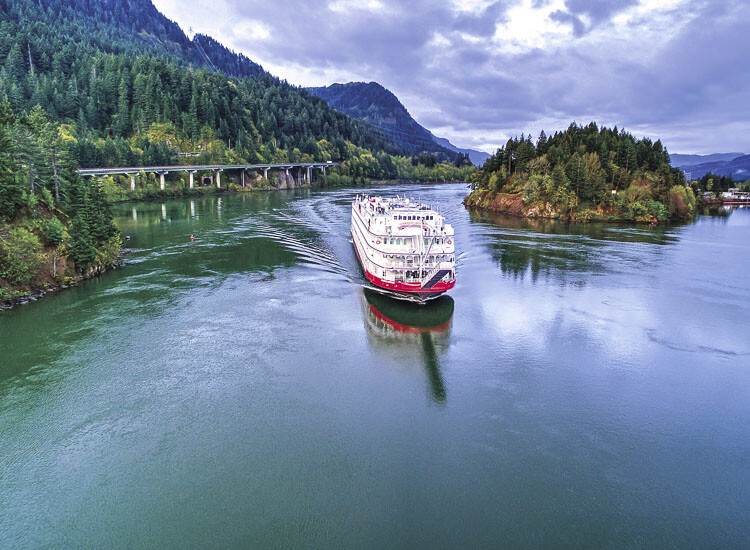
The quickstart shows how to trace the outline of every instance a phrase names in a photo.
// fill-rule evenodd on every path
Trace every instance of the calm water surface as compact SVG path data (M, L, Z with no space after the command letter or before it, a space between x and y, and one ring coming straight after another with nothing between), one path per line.
M349 203L357 190L253 194L117 206L118 223L132 249L125 268L31 305L0 313L0 548L395 547L750 547L750 209L670 228L561 224L470 214L460 204L465 185L382 188L383 193L410 192L439 205L457 228L458 284L449 296L425 308L401 305L366 290L349 242Z

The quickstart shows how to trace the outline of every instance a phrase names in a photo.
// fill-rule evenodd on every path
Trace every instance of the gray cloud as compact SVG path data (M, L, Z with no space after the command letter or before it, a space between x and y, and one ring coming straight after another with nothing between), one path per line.
M566 7L569 12L577 16L588 15L594 23L599 23L608 21L615 15L629 8L638 4L637 0L566 0Z
M573 35L547 44L540 38L538 47L502 48L492 38L499 24L507 23L509 10L521 1L495 2L478 12L455 11L446 2L381 0L382 9L370 11L349 6L332 11L330 4L296 0L272 3L256 0L223 0L232 21L215 21L221 31L210 34L264 64L298 70L299 78L282 74L300 85L312 74L332 72L352 80L376 80L398 95L418 121L462 145L480 144L497 145L515 133L562 130L572 120L584 122L595 120L664 139L671 151L750 150L748 107L750 103L750 42L746 37L750 9L743 0L716 2L692 0L655 18L650 14L633 18L625 28L612 22L614 17L636 4L636 0L566 0L565 8L551 13L550 20L571 25ZM236 22L257 21L269 29L269 37L240 32ZM184 24L193 24L179 19L182 9L166 13ZM174 0L156 0L157 6L167 8ZM546 0L535 0L535 7L549 5ZM531 39L537 30L529 29Z
M566 11L558 10L550 14L550 18L561 23L570 23L572 27L574 35L578 37L583 36L587 30L585 25L583 22L578 16Z

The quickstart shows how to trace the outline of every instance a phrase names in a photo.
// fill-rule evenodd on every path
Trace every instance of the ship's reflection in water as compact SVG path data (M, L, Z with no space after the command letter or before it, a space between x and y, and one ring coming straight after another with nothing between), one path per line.
M365 315L368 334L372 345L400 354L418 350L424 364L430 387L431 398L437 403L441 404L445 402L447 395L440 365L439 352L447 347L450 335L452 317L454 310L454 301L450 296L444 295L423 305L401 301L368 289L363 289L363 303L367 310Z

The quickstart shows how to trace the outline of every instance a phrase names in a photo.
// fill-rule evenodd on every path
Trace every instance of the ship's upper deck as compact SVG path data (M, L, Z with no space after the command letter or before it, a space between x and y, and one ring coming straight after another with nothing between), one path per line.
M369 231L376 234L405 236L412 235L437 236L452 236L454 231L451 225L445 223L445 218L434 209L427 205L406 197L371 197L367 195L358 195L353 204L353 208L367 225Z

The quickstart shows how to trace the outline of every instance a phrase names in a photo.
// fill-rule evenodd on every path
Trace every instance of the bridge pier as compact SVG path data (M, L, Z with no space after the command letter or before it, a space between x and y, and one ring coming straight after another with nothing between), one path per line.
M293 187L306 183L310 186L313 182L315 168L320 169L324 176L328 167L340 165L337 163L299 162L295 163L239 164L230 165L152 166L145 168L134 167L81 169L76 172L83 177L100 177L121 176L130 177L130 191L136 191L136 179L145 171L149 174L159 174L159 186L162 191L166 191L166 175L172 172L188 172L190 189L195 189L195 174L199 172L213 172L216 179L216 188L222 189L221 180L221 171L226 170L241 170L239 179L243 188L248 185L246 171L251 170L255 174L261 171L265 180L269 182L270 171L275 169L284 170L282 177L286 184L280 187L289 186ZM213 177L206 177L205 181L210 181Z

